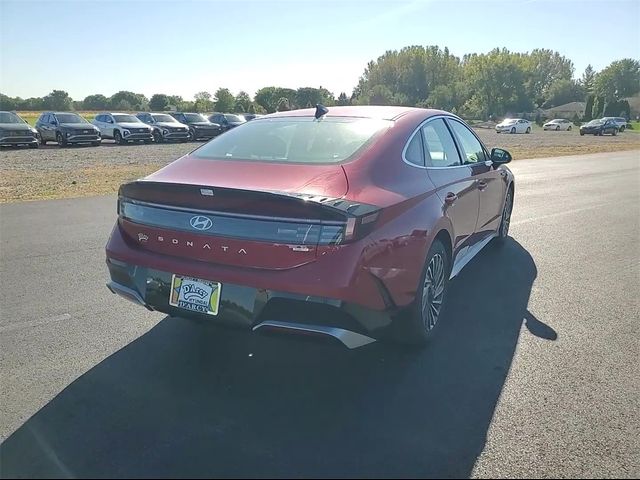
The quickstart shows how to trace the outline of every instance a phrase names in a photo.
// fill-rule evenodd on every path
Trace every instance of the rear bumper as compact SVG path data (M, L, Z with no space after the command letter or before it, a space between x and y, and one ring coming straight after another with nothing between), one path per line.
M393 304L383 282L361 267L360 256L354 251L333 259L331 254L310 264L286 270L270 270L243 268L159 254L145 250L129 243L116 225L109 240L106 251L111 281L129 290L128 299L139 297L138 303L150 309L177 316L202 318L211 321L211 316L189 312L169 305L169 297L172 275L179 274L220 282L222 286L219 314L213 319L216 323L236 325L247 329L257 327L264 319L342 328L377 338L386 337L386 330L403 309Z
M369 310L365 308L335 299L320 297L314 297L268 289L263 289L228 283L222 283L219 311L215 317L173 307L169 303L172 273L134 265L107 258L107 264L111 279L107 286L111 292L149 310L161 312L173 316L199 319L221 325L249 330L287 330L310 334L327 335L336 338L351 348L369 343L375 339L385 338L392 321L392 315Z

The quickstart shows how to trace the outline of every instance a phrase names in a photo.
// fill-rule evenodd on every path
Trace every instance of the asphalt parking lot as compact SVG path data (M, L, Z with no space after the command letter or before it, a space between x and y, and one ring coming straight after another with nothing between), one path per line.
M639 325L640 151L516 161L512 165L517 183L511 239L504 248L489 247L454 280L439 337L425 350L407 350L378 342L351 352L332 342L248 333L150 313L107 292L103 248L115 217L114 196L21 203L0 206L0 386L0 477L133 477L390 477L635 477L640 475L640 366Z

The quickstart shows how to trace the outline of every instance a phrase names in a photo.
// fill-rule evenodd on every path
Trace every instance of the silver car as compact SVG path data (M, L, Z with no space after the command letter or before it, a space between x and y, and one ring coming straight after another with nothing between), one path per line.
M164 113L157 113L141 112L136 114L136 117L146 124L152 127L154 140L157 144L166 141L174 141L187 142L189 139L189 127L179 122L171 115Z
M152 128L141 121L135 116L127 113L105 112L100 112L92 122L100 131L103 138L109 138L113 139L119 144L125 144L129 142L141 141L145 143L150 143L153 141Z

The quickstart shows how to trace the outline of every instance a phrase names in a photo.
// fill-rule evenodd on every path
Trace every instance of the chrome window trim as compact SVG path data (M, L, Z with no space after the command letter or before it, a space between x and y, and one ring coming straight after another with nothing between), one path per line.
M402 160L407 164L413 167L421 169L451 169L465 167L469 167L469 165L464 165L462 164L454 166L439 167L435 166L422 166L412 163L407 160L405 155L407 150L410 143L413 139L416 134L428 123L435 120L442 118L446 121L447 118L455 118L449 115L436 115L426 119L419 124L410 136L405 145L402 152ZM450 131L454 144L456 143L456 139Z

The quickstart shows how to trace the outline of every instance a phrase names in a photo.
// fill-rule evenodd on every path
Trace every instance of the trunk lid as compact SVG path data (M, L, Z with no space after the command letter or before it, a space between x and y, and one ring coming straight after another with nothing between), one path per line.
M340 165L303 166L232 161L212 161L185 157L145 179L121 186L119 202L120 226L125 235L140 248L163 254L242 267L279 270L293 268L315 261L319 246L340 243L344 234L350 203L340 199L347 191L347 179Z

